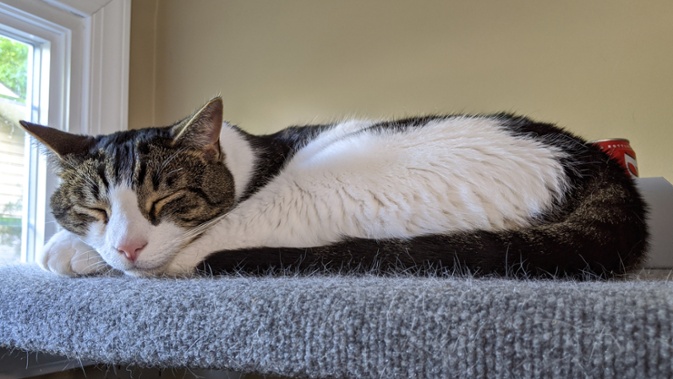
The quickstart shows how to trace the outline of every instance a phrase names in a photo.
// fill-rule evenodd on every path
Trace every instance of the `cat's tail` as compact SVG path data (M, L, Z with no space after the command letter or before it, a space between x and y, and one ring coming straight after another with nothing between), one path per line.
M350 239L327 246L308 248L259 248L220 252L207 257L199 269L207 273L242 272L252 274L262 274L270 272L359 272L381 274L408 272L415 274L422 273L489 275L516 277L569 277L582 279L611 277L625 273L643 261L648 245L648 234L646 222L646 207L633 182L616 163L604 161L590 168L590 179L583 173L582 185L572 190L558 214L551 215L534 226L515 230L466 232L443 235L428 235L405 239L372 240L368 239Z

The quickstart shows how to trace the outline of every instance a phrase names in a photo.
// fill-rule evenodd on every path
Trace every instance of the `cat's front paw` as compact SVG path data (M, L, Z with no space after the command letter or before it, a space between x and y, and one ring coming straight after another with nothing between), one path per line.
M38 261L39 265L44 269L64 276L70 276L89 275L109 269L108 265L96 251L95 249L81 241L78 236L68 231L62 230L55 234L47 243L44 247Z

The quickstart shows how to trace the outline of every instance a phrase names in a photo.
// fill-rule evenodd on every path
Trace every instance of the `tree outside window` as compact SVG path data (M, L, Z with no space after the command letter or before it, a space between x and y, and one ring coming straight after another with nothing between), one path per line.
M25 134L18 124L18 120L26 117L26 101L28 85L28 64L31 47L27 44L0 35L0 263L18 262L21 249L21 225L24 171Z

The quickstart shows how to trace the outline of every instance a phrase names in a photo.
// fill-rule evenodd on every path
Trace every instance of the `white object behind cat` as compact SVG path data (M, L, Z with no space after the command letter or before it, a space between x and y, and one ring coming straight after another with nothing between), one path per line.
M673 185L662 177L654 177L652 178L640 178L636 179L636 183L642 195L650 208L648 223L651 235L650 242L649 257L645 265L646 268L673 268Z

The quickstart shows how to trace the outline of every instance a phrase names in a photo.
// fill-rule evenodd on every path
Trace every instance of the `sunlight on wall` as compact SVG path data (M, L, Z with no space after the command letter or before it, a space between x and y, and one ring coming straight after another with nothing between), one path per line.
M185 2L178 0L133 2L130 125L134 127L169 123L183 116L215 94L221 93L225 101L225 118L252 132L271 132L289 124L325 121L351 116L377 118L429 113L512 111L559 124L589 139L620 137L629 138L638 155L642 175L673 177L671 140L673 108L673 2L663 0L644 3L624 1L571 1L552 3L529 0L464 2L365 1L321 2L302 0L271 2L258 0Z

